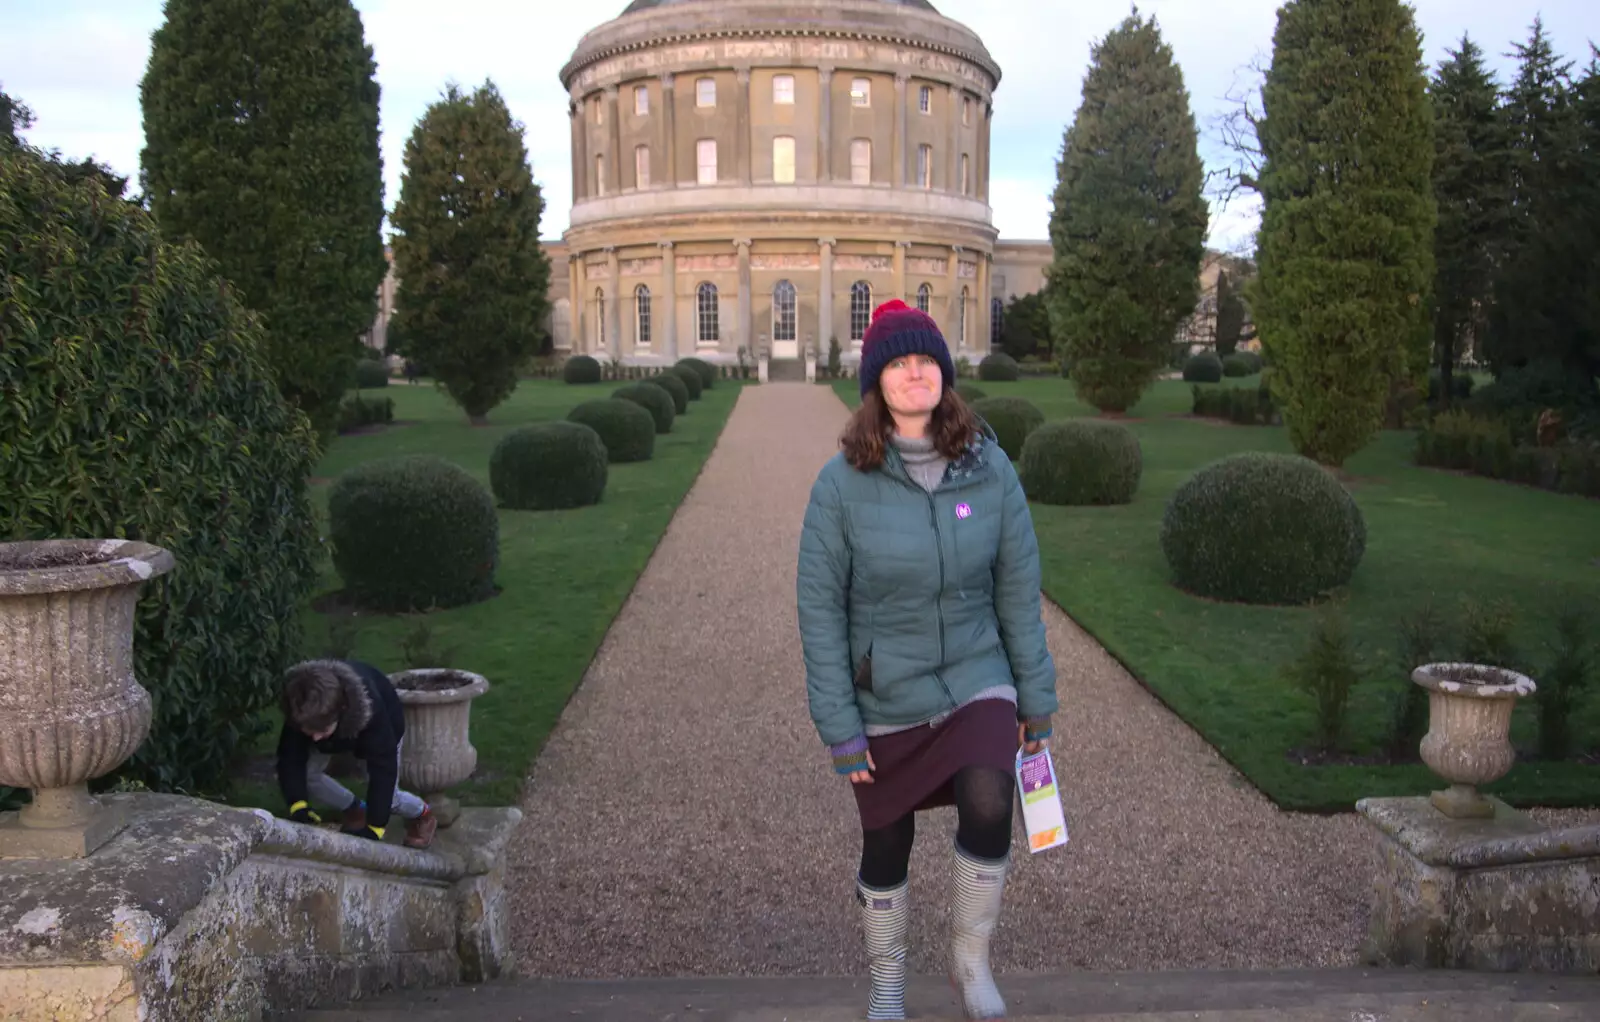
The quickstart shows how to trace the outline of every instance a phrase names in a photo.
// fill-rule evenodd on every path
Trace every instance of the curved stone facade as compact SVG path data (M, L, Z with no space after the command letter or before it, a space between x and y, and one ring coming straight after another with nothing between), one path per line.
M569 94L573 182L571 221L553 271L567 273L551 319L558 349L637 363L668 362L690 355L726 362L767 350L774 359L796 358L812 347L825 360L831 338L850 360L872 307L894 296L923 307L937 319L957 354L976 359L989 351L995 234L988 205L990 124L1000 71L974 32L938 14L926 0L636 0L623 15L585 34L560 77Z

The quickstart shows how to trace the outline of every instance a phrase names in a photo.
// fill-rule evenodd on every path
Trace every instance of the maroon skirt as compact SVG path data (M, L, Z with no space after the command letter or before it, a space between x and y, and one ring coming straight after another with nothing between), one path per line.
M852 784L863 829L870 830L888 826L909 813L954 804L953 778L962 767L992 767L1009 772L1014 769L1018 742L1018 724L1015 705L1006 699L986 698L962 706L945 719L906 730L867 739L874 766L873 782Z

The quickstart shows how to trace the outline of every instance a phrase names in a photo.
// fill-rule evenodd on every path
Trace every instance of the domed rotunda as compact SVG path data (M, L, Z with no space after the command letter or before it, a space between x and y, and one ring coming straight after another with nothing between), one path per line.
M585 34L559 76L570 97L573 203L564 241L567 301L557 347L629 363L664 363L692 355L716 362L753 361L765 349L777 365L813 351L821 362L836 339L845 362L853 361L873 307L895 296L926 310L940 323L956 356L976 360L989 351L991 273L997 238L988 201L990 124L1000 69L976 35L923 0L634 0L621 15Z

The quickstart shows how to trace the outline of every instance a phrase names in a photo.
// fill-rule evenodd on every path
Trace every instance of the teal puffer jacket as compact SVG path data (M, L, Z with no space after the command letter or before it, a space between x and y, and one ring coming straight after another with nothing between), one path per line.
M863 474L837 453L818 473L805 514L798 561L797 603L811 715L824 745L838 745L862 736L866 725L915 725L951 710L985 688L1011 683L1017 691L1019 719L1046 717L1057 709L1055 674L1042 623L1038 548L1028 505L1013 465L991 437L983 437L951 465L932 494L915 483L892 445L881 468ZM870 654L870 687L857 684L857 672Z

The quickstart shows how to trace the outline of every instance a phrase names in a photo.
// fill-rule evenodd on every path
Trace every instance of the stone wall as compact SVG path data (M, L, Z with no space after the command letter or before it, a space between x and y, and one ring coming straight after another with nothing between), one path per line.
M0 1022L258 1020L264 1013L339 1003L398 987L476 982L508 974L513 970L503 896L505 843L521 814L515 809L469 809L425 851L366 841L249 812L173 795L112 796L134 816L129 828L93 856L75 861L0 860Z

